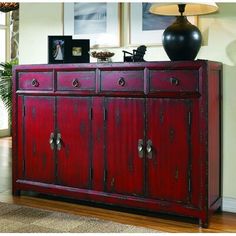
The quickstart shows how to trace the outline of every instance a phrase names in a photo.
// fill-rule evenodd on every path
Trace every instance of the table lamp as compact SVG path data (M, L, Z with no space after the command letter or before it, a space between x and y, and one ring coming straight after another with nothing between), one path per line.
M186 16L193 16L212 13L218 10L218 6L213 2L205 2L199 3L192 1L193 2L179 3L153 3L149 9L150 13L161 15L176 16L176 21L171 25L165 29L162 40L163 46L168 56L172 61L183 60L194 60L197 55L201 45L202 39L201 32L196 26L191 24L188 20Z

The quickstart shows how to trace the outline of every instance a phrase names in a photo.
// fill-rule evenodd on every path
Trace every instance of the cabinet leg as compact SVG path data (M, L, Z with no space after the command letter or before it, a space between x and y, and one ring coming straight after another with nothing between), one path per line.
M221 213L223 211L222 208L222 203L216 211L217 213Z
M21 191L19 190L13 190L12 192L13 196L20 196Z
M208 220L203 219L199 219L199 226L203 228L208 228Z

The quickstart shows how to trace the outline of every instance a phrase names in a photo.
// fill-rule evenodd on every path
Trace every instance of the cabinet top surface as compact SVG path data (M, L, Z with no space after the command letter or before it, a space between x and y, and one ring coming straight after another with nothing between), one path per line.
M196 69L203 66L212 65L217 67L221 67L222 63L205 60L197 60L195 61L164 61L142 62L123 62L101 63L90 63L60 64L34 64L18 65L14 67L14 70L18 70L39 69L54 69L58 70L63 69L80 69L85 68L89 69L104 68L111 68L109 69L116 68L143 68L147 67L151 68L152 67L170 69L177 68L181 68Z

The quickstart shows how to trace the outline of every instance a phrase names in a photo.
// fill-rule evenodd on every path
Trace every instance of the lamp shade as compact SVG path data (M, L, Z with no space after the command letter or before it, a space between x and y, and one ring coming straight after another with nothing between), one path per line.
M149 10L151 13L161 15L176 16L180 15L179 9L178 6L180 4L186 4L184 12L184 15L187 16L201 15L208 14L215 12L218 10L218 6L213 2L201 2L201 3L192 1L192 2L171 3L153 3L150 8Z

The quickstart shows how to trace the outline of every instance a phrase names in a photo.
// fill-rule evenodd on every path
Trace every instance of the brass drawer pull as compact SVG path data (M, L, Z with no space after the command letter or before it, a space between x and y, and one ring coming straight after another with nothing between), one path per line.
M49 143L52 150L54 150L54 133L51 133L50 136Z
M76 88L80 87L80 83L79 83L78 79L74 79L72 82L72 86L75 88Z
M171 77L170 80L170 81L172 85L177 85L175 86L179 85L179 80L175 78Z
M148 159L152 159L153 151L152 145L152 141L150 140L148 140L147 143L146 147L147 155Z
M57 150L61 150L62 145L61 134L59 133L58 132L56 140Z
M124 78L122 77L118 80L118 84L123 87L123 85L124 87L126 83Z
M38 83L37 79L33 79L31 82L31 85L34 87L38 87L39 85L39 81Z
M144 140L140 139L138 141L138 154L141 159L144 157L144 150L143 141Z

